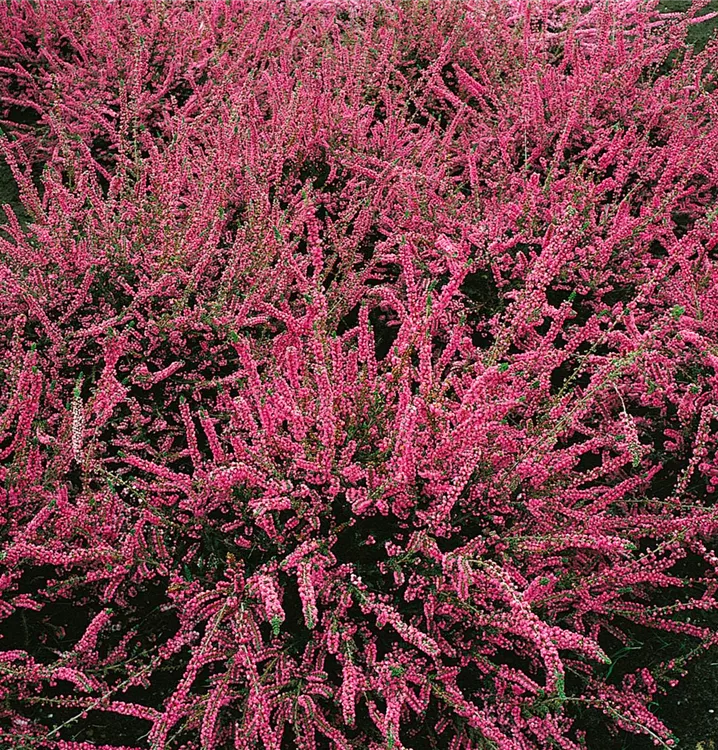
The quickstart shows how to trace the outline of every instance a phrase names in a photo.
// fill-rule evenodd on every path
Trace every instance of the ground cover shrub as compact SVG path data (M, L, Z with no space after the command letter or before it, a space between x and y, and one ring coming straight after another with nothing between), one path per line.
M573 749L637 738L668 748L678 741L652 708L717 637L718 340L716 42L687 43L701 6L663 17L654 3L520 2L253 3L11 2L0 7L0 148L22 210L5 205L0 237L0 728L5 746L16 748L328 748Z

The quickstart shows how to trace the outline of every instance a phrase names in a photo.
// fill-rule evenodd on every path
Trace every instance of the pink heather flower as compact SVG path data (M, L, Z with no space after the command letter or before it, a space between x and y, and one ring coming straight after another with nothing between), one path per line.
M276 635L285 619L284 611L282 608L278 590L274 580L268 575L259 575L254 579L258 594L262 601L264 606L267 620L271 625Z
M97 640L101 630L108 625L111 620L111 609L104 609L95 616L85 631L82 637L75 645L74 650L80 652L89 652L95 649Z
M297 573L300 599L302 604L302 609L306 626L310 630L314 629L318 621L318 611L316 603L316 595L313 582L314 566L312 560L303 560L298 564Z
M375 603L370 605L372 610L377 616L377 620L380 626L386 623L390 624L403 639L409 644L414 646L428 655L434 657L440 653L440 649L434 640L414 627L403 622L398 614L386 605Z
M73 393L72 408L72 444L73 456L78 463L82 463L83 436L85 421L83 402L80 394L81 378L77 384Z
M287 571L291 570L299 564L302 559L315 552L319 549L319 542L315 540L307 540L301 544L280 563L280 567Z
M355 707L356 695L360 684L358 671L356 667L348 661L344 662L342 673L341 703L344 721L348 725L353 726L355 719Z

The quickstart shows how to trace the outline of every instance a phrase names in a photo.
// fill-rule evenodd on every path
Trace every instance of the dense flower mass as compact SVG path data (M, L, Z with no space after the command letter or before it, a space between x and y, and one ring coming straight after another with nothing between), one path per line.
M338 749L537 750L605 747L631 736L671 748L677 739L654 711L655 703L717 639L718 426L718 43L687 43L703 2L680 14L663 14L654 2L387 0L379 2L110 2L10 0L0 6L0 148L4 178L15 186L0 232L0 745L51 750Z

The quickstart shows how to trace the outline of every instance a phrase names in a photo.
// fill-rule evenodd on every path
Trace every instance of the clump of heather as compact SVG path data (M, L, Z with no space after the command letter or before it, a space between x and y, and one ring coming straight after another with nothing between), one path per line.
M698 50L684 41L701 8L662 17L655 2L260 2L13 2L0 7L0 148L22 206L5 205L0 241L0 733L12 747L57 750L317 749L577 750L600 735L641 735L665 748L677 742L652 707L716 639L718 432L718 135L715 40ZM638 644L671 643L659 660Z

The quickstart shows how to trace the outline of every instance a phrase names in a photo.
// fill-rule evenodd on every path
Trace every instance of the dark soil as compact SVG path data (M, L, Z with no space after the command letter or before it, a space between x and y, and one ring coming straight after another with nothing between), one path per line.
M680 740L680 746L692 750L712 750L718 745L718 649L712 649L693 665L687 677L667 696L662 699L657 712L667 725L671 726Z

